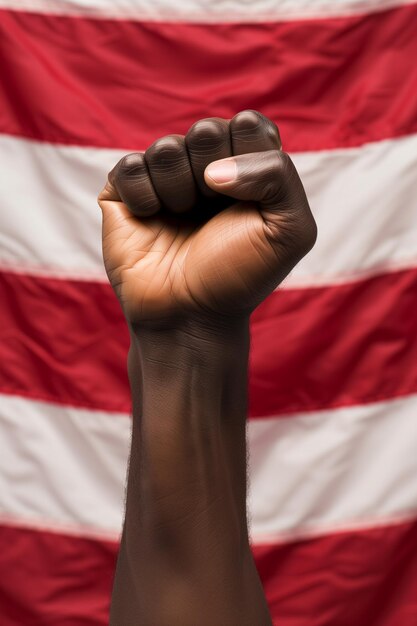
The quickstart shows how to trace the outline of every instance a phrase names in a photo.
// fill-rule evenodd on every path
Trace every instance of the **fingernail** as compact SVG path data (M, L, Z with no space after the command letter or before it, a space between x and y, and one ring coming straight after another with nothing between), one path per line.
M235 159L226 159L218 161L212 163L207 166L206 171L207 175L216 183L225 183L233 181L237 176L237 165Z

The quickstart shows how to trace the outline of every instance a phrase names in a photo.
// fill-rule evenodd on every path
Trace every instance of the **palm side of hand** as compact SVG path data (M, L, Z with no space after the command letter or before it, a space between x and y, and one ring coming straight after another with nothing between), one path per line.
M127 213L124 206L120 206L120 215L126 215L106 230L103 242L105 263L110 280L129 319L147 319L160 316L164 318L183 310L197 310L217 312L250 308L254 294L263 291L268 273L267 256L269 251L264 248L263 221L257 209L248 203L235 203L202 225L192 225L180 219L174 221L156 217L142 221Z
M200 121L192 127L186 137L172 136L161 138L146 152L126 156L110 173L108 183L98 199L103 212L103 252L107 273L128 320L132 322L169 318L186 312L221 313L233 314L252 310L281 280L314 242L315 229L301 183L287 157L282 158L279 135L275 125L258 113L248 111L237 115L230 122L216 118ZM208 164L232 156L236 157L238 176L232 183L216 184L205 171Z

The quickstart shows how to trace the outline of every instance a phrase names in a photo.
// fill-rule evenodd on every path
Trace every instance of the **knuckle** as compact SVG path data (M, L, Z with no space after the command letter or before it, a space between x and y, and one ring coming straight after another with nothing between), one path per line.
M124 156L120 161L120 168L124 170L128 170L143 164L143 155L140 153L131 153Z
M280 218L277 222L269 223L278 238L284 236L291 249L302 257L313 247L317 238L317 226L313 216L301 181L295 166L287 153L279 151L272 151L264 156L268 164L266 169L269 173L265 182L264 189L265 197L267 201L280 207Z
M272 142L270 143L274 142L278 143L278 146L281 147L281 142L280 133L278 128L276 124L270 120L268 120L265 124L264 130L266 137Z
M296 169L289 155L285 152L278 150L274 150L271 155L271 169L273 177L276 182L276 189L279 194L286 194L291 193L291 190L297 188L301 183Z
M278 127L273 121L265 116L261 113L255 110L245 110L234 116L230 123L231 125L232 132L237 133L252 133L259 129L263 135L275 142L278 140L280 143L280 136Z
M155 141L145 152L145 160L148 162L152 162L164 160L168 160L170 161L176 158L183 147L184 143L184 137L177 135L167 135Z
M287 154L276 150L271 150L263 153L259 153L260 165L259 170L262 181L263 189L263 196L266 201L274 201L279 202L284 200L287 193L288 188L291 183L288 179L291 169L292 162Z
M274 151L275 163L275 167L283 174L289 173L294 167L293 163L289 155L284 151L280 151L276 150L278 151Z
M267 151L273 149L280 149L282 145L279 132L275 123L257 111L247 110L236 115L231 122L231 132L232 140L238 143L235 145L240 146L239 150L243 149L247 152L258 152Z
M109 174L109 183L114 189L113 197L123 201L132 213L137 214L144 214L154 212L158 207L155 208L155 203L149 186L148 173L144 161L144 153L132 153L124 156L117 164Z
M239 112L232 119L230 123L232 131L237 132L241 132L252 131L259 127L263 118L262 114L254 110L248 110L250 109Z
M143 153L131 153L123 156L110 173L108 177L110 182L117 185L121 183L125 180L132 177L137 176L138 172L142 170L143 166Z
M198 121L192 125L187 134L185 139L188 146L202 148L209 148L214 144L225 142L225 136L228 135L228 122L220 118L207 118Z

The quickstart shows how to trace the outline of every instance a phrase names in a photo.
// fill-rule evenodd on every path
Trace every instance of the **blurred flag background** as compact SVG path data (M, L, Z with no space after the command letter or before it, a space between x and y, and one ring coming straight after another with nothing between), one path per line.
M317 246L253 315L248 434L250 446L250 509L253 549L276 626L417 626L417 3L397 0L253 0L0 0L0 626L105 626L122 515L130 426L130 403L125 364L128 338L121 312L106 279L101 260L100 213L95 199L108 171L124 153L143 149L164 133L184 133L199 117L230 117L245 108L258 109L280 125L284 149L290 152L302 176L319 229Z

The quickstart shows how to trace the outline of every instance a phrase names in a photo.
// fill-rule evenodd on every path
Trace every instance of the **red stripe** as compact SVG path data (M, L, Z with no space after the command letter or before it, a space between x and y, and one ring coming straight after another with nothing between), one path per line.
M374 277L354 283L330 287L277 291L261 305L252 317L253 349L251 355L252 362L250 414L259 416L306 411L379 401L417 392L417 316L412 312L417 310L417 269L413 269Z
M143 149L162 134L177 132L184 133L197 118L214 115L229 117L242 108L260 109L280 124L286 149L291 151L341 147L417 132L417 69L416 4L371 15L279 23L202 25L154 23L39 15L20 12L0 11L1 68L3 88L0 92L0 132L52 142L130 149Z
M264 583L267 597L276 626L415 626L417 622L417 522L397 526L340 534L280 546L258 547L254 550L258 568Z
M413 312L417 310L417 268L371 278L350 284L329 287L278 291L271 295L253 315L250 387L250 416L278 415L372 402L417 392L417 317ZM105 284L65 281L0 272L0 357L2 364L0 391L49 401L112 411L130 411L130 400L126 372L127 332L120 308L109 286Z
M0 391L69 405L114 411L130 412L130 396L126 368L126 362L129 339L127 328L118 303L109 285L105 284L47 279L0 272L0 359L4 364L0 371Z
M103 626L108 625L108 608L114 570L117 546L111 543L30 530L2 526L0 530L0 567L3 574L0 579L1 626Z
M414 626L417 622L417 522L396 526L345 533L277 546L254 546L255 559L262 578L275 626ZM2 527L0 531L1 570L8 573L0 578L1 626L40 626L46 624L65 626L103 626L108 623L107 613L117 544L22 529Z

